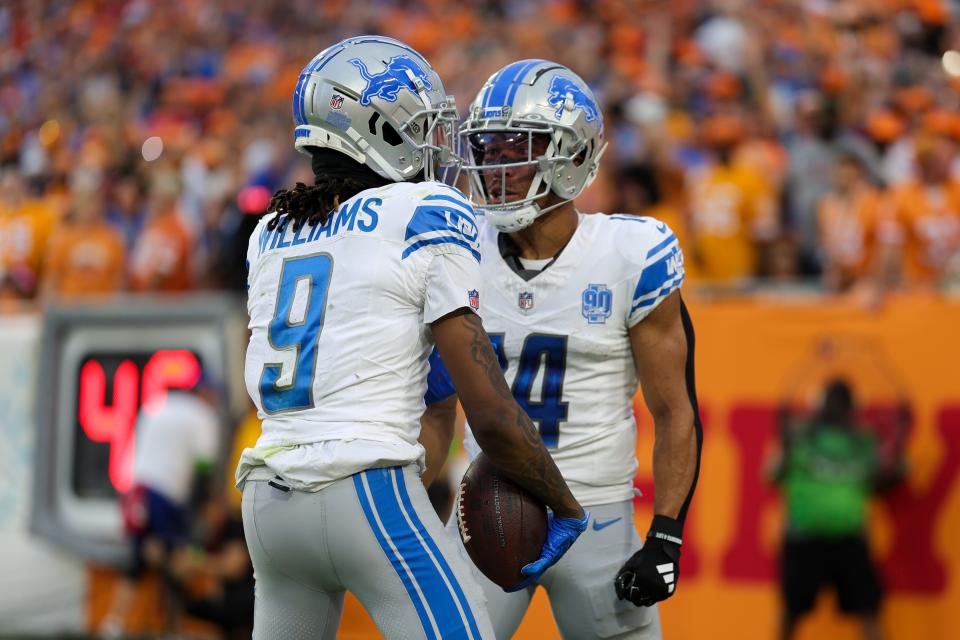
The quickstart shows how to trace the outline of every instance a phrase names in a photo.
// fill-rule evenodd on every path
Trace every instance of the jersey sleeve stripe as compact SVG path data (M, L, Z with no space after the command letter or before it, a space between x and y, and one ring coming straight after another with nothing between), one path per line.
M644 267L633 296L634 304L649 297L654 292L659 291L662 287L676 279L682 280L683 276L682 261L676 259L680 253L679 246L675 245L671 250L660 256L655 260L647 263Z
M650 293L643 300L635 301L630 313L632 314L638 310L651 306L658 302L678 288L684 279L683 274L666 283L660 290Z
M407 243L400 259L404 259L419 249L425 246L447 243L466 248L479 263L480 259L479 242L479 231L472 210L465 201L455 199L445 195L434 194L424 199L424 203L416 208L407 226L404 239Z
M457 198L457 197L438 194L424 197L424 201L442 201L446 203L451 203L458 206L466 213L473 215L472 207L462 198Z
M478 263L481 261L481 253L463 239L453 236L441 236L416 240L415 242L407 247L402 254L401 259L405 259L409 256L425 246L441 244L451 244L462 247L468 250Z
M676 243L676 236L671 232L668 237L658 244L647 253L646 259L649 260L658 254L665 249L669 247L671 243Z
M461 203L459 207L453 207L448 203L439 203L418 206L407 226L404 239L409 240L422 234L443 231L464 235L466 241L475 241L478 234L478 231L472 210Z

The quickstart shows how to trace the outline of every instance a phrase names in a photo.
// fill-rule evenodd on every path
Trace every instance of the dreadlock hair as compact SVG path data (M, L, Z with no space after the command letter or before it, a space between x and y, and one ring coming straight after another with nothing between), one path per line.
M273 230L292 221L294 231L298 230L305 224L312 226L323 224L342 202L362 191L390 184L392 181L381 176L367 166L356 161L341 152L329 148L309 147L315 179L314 185L310 186L298 182L294 187L276 191L271 198L266 212L277 212L276 216L268 222L267 229Z

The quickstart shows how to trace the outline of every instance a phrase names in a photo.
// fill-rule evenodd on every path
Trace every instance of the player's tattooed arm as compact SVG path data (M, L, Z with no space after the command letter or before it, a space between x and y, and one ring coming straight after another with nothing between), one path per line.
M630 337L633 354L644 399L654 419L655 437L653 460L655 490L654 513L675 519L682 524L696 485L699 469L702 434L698 412L694 381L693 355L694 343L693 327L679 292L674 291L642 321L630 329Z
M557 516L583 518L583 510L572 494L540 437L536 427L515 401L507 385L489 338L478 316L464 309L444 317L432 324L435 341L456 388L465 413L480 447L501 470L552 509Z

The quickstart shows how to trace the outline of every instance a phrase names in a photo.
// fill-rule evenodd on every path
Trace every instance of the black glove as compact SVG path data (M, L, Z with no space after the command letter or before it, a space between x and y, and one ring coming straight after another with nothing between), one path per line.
M629 559L619 571L615 580L615 587L618 599L627 600L638 606L650 606L668 598L673 594L679 575L679 566L682 526L677 520L664 516L656 515L653 520L644 546Z

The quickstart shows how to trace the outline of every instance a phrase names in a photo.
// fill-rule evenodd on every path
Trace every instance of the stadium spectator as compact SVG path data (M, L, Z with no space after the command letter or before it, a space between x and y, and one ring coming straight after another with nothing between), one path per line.
M888 488L901 478L902 470L898 459L888 457L883 463L876 439L869 431L858 429L855 398L846 380L838 379L826 384L817 414L807 421L798 420L784 409L781 416L781 453L772 473L773 480L781 485L785 500L786 525L781 560L781 586L783 602L780 637L785 640L795 637L797 623L814 608L818 593L826 586L835 586L841 612L859 617L864 640L877 640L882 637L878 615L882 596L882 584L870 556L866 535L867 504L875 491Z
M14 171L7 171L0 180L0 298L31 298L36 295L46 257L47 244L56 223L57 215L50 203L44 200L30 197L23 179Z
M849 152L839 158L833 178L833 188L820 199L818 210L818 237L823 269L822 276L823 285L829 291L839 292L847 290L870 275L874 269L876 228L881 198L876 189L865 179L861 158Z
M295 183L293 153L281 147L289 119L283 115L303 58L319 42L333 42L352 33L375 32L407 38L433 58L456 96L472 96L487 75L513 58L550 58L575 68L608 106L608 166L584 197L592 209L607 210L618 195L617 170L641 163L682 167L688 177L681 200L693 202L691 234L695 237L728 214L705 212L701 180L693 179L709 161L695 141L695 131L710 129L712 118L738 115L743 126L732 163L759 174L772 219L782 222L780 234L746 234L730 244L734 256L718 267L711 248L700 257L693 241L687 263L706 260L706 277L722 281L755 276L788 279L793 254L799 252L799 272L808 279L820 274L819 202L832 187L837 161L849 151L858 155L867 181L900 189L920 178L915 160L932 123L940 136L960 136L955 110L960 100L960 81L944 71L942 53L958 46L957 3L946 0L794 2L746 2L739 0L641 3L627 11L619 0L490 3L474 0L421 3L415 9L387 0L315 3L308 2L197 0L184 7L154 0L40 1L0 5L0 171L19 174L30 183L8 191L25 194L28 213L1 213L0 296L26 301L36 296L51 226L76 186L98 180L109 196L108 221L124 234L134 270L127 284L138 291L242 286L234 274L242 270L224 261L239 252L227 247L254 197L237 204L237 195L253 188L272 193L279 185ZM156 225L146 223L147 189L158 171L176 174L180 228L161 236L188 237L175 274L156 273L172 242L156 242ZM902 240L888 244L890 263L906 262L908 284L939 285L942 278L916 274L918 246L901 223ZM960 162L953 160L951 171L960 176Z
M796 131L789 147L790 162L785 187L785 198L788 208L789 222L799 236L809 271L816 271L816 246L817 204L830 187L834 172L837 151L835 143L837 120L836 108L825 104L823 96L816 91L808 91L798 97L795 108Z
M142 177L134 171L127 170L117 177L112 186L106 216L107 222L121 233L127 253L132 251L143 228L145 217L145 193Z
M738 116L718 115L707 120L703 125L702 136L713 157L713 163L693 178L691 201L692 244L697 266L704 280L726 285L738 285L757 275L762 260L761 249L778 236L778 223L770 186L761 175L752 168L736 158L735 151L745 134L744 124Z
M47 252L47 266L45 271L44 294L49 297L60 298L77 298L90 295L112 293L120 290L123 284L125 271L125 249L121 235L104 220L104 201L98 191L93 191L79 194L65 220L54 232Z
M911 285L929 287L938 285L946 270L960 250L960 183L950 175L955 155L955 143L945 136L924 132L915 139L916 166L918 178L892 190L889 197L892 207L891 219L883 235L883 258L886 272L894 271L899 274L899 279Z
M153 185L148 206L147 222L131 255L130 276L132 288L137 291L175 292L189 290L192 282L193 241L180 215L177 205L178 190L175 177L164 173Z

